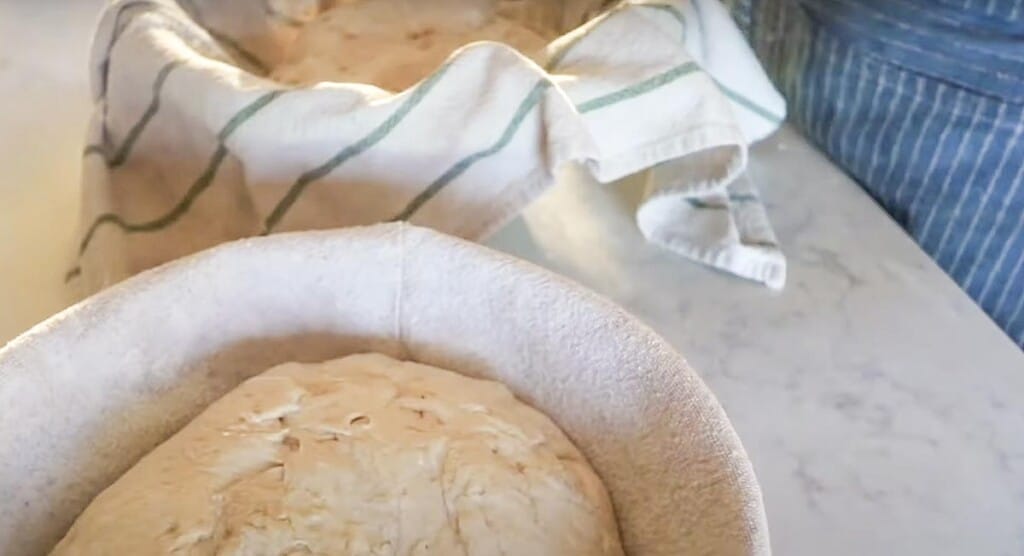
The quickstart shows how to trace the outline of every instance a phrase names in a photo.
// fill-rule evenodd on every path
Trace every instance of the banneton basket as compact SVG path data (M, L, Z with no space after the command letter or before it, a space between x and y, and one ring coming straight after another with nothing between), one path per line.
M769 553L768 533L760 490L745 452L721 407L700 379L663 339L611 303L554 274L473 243L407 224L388 224L337 231L292 233L229 243L142 273L51 318L0 350L0 551L7 556L42 555L55 544L89 501L155 446L244 379L286 361L319 361L359 352L380 352L503 382L521 398L552 417L587 456L610 490L627 552L634 555L736 555Z

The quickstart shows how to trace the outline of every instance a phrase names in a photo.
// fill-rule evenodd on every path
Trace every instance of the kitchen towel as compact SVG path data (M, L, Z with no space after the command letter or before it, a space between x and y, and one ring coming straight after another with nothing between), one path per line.
M581 165L603 184L649 168L647 190L636 217L646 238L688 257L779 289L785 282L785 263L755 189L744 175L748 144L770 134L783 120L785 106L718 0L627 0L590 18L587 2L565 0L559 25L565 34L552 42L536 62L500 42L475 42L461 48L431 74L407 91L391 92L368 84L331 82L292 88L265 77L308 12L287 13L293 7L317 7L316 1L120 0L107 7L94 41L91 76L95 106L83 163L83 213L77 260L67 277L87 294L147 268L226 241L280 231L333 228L387 221L407 221L477 241L501 226L554 183L559 170L569 164Z

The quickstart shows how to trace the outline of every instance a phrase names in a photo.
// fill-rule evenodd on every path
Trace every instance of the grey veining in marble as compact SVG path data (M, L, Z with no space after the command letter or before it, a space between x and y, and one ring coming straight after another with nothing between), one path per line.
M603 187L572 174L488 243L560 272L610 297L650 324L683 352L720 398L744 441L764 489L773 545L778 555L866 555L1024 554L1024 356L864 193L789 129L756 148L751 165L790 263L788 287L781 293L704 268L644 243L631 218L639 192L636 180ZM0 274L0 343L63 306L59 278L74 231L81 137L89 109L85 67L86 46L101 0L31 2L0 0L0 164L0 259L7 272Z

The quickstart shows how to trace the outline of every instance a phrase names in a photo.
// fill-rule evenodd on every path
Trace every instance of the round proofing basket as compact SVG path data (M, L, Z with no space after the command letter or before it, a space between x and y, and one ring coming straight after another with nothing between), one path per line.
M239 382L275 364L290 361L318 361L359 352L380 352L503 382L521 398L552 417L587 456L611 492L626 549L631 555L766 554L769 550L761 493L741 444L716 400L683 359L652 331L606 301L553 274L471 243L409 225L392 224L335 231L286 234L226 244L141 274L95 296L41 324L0 351L0 553L10 556L42 554L55 544L88 502L145 454Z

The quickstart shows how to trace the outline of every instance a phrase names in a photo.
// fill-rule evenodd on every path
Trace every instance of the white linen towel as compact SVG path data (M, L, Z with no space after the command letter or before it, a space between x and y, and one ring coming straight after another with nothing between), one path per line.
M743 177L748 144L772 132L784 118L785 106L718 0L626 0L551 43L540 65L500 42L473 42L454 53L441 67L411 89L396 94L367 84L322 83L312 87L288 87L260 76L280 52L281 31L300 23L280 11L290 3L229 0L119 0L102 17L93 48L92 79L96 107L84 160L82 228L77 262L68 277L91 293L147 268L226 241L278 231L331 228L402 219L476 241L503 225L552 183L559 167L580 163L603 183L651 168L647 193L636 217L645 237L692 259L779 288L785 281L785 262L752 184ZM562 15L573 11L582 16L578 2L567 0Z

